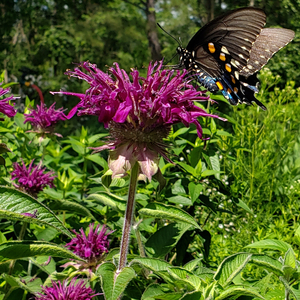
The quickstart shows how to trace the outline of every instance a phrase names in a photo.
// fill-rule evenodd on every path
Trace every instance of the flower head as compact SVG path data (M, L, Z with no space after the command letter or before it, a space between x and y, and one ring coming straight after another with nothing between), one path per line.
M18 184L14 183L15 187L26 192L31 195L35 196L47 186L54 187L53 183L55 176L53 171L47 172L49 173L44 172L46 168L42 168L40 164L36 166L33 166L34 159L32 160L27 169L23 159L21 165L17 163L13 163L14 170L11 173L12 180L17 180Z
M120 174L122 175L138 161L141 172L150 179L159 170L157 165L160 153L168 160L166 148L162 140L168 136L171 125L181 122L187 127L192 123L196 125L199 137L202 138L202 129L197 117L212 117L222 119L215 115L208 114L193 102L209 100L209 97L204 96L204 92L196 90L186 79L186 71L162 70L162 62L149 65L146 78L140 77L138 71L134 70L130 73L132 78L116 64L109 69L111 75L98 69L96 65L84 61L80 66L83 70L78 67L73 71L67 71L67 75L87 81L90 85L85 94L62 92L67 95L73 95L79 97L80 101L70 112L67 117L71 118L77 111L77 115L98 115L98 120L110 129L110 143L103 147L98 148L98 150L109 149L113 150L110 156L109 165L113 172L113 176Z
M16 115L16 111L9 103L10 100L14 100L17 99L13 96L11 96L4 99L0 100L0 112L3 113L9 117L12 117ZM6 94L10 92L10 88L1 88L0 86L0 97L1 97Z
M29 108L29 109L31 113L29 114L24 114L25 118L24 124L25 123L30 122L34 128L34 132L43 133L41 134L49 133L53 133L53 130L54 126L58 121L62 120L66 120L66 117L64 113L63 114L64 109L63 108L55 109L55 104L57 103L53 103L48 109L47 106L43 103L40 104L42 105L37 105L37 109ZM54 133L56 135L61 137L61 135L57 133Z
M90 287L86 287L85 281L81 279L76 283L76 278L73 278L69 284L65 279L62 284L59 280L58 283L52 280L52 287L42 287L42 293L38 293L38 296L34 298L37 300L90 300L98 295Z
M89 225L89 233L86 235L82 227L79 234L74 229L73 232L77 235L65 246L79 256L85 259L90 267L96 266L102 260L104 256L108 251L109 245L108 237L111 232L107 233L105 232L108 230L104 224L101 230L99 230L99 223L96 227L94 231L94 223Z

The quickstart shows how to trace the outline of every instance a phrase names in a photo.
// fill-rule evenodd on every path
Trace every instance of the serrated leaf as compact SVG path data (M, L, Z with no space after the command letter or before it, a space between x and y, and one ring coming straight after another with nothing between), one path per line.
M289 248L292 248L291 245L285 242L272 239L268 239L256 242L255 242L244 247L247 248L256 248L267 249L278 250L283 252L287 252Z
M37 292L41 292L42 288L41 290L42 280L39 278L38 278L28 284L26 284L20 281L20 279L19 279L7 274L2 274L3 279L11 286L17 286L22 289L27 291L32 294L36 293Z
M238 253L225 258L219 266L214 276L214 279L218 281L218 283L225 287L230 284L233 279L242 271L251 258L252 254L248 253Z
M112 208L114 210L120 211L124 211L126 207L126 201L125 203L124 199L118 198L114 196L102 193L103 194L92 194L87 197L87 200L93 200L106 206L108 206Z
M296 260L295 255L292 249L290 247L286 253L284 259L284 265L287 266L291 267L293 269L297 268L296 267Z
M73 253L64 247L60 246L56 244L42 241L11 241L0 244L0 262L2 263L14 259L18 259L30 257L35 256L49 256L65 258L78 260L82 261L83 259Z
M80 204L75 201L63 200L51 200L50 205L49 203L49 208L55 211L67 211L77 213L81 215L89 217L95 220L95 218L92 214L87 208Z
M141 258L137 258L133 259L130 263L130 266L135 264L139 264L148 269L154 272L165 271L171 266L170 264L162 260L151 258L145 258L139 257Z
M121 272L117 273L115 265L111 263L103 263L97 271L97 275L101 275L101 280L102 288L104 292L106 300L118 300L121 295L130 281L135 277L135 273L133 269L129 267L126 267L121 270Z
M146 207L139 210L139 214L143 216L146 216L171 220L177 222L184 222L189 224L201 230L201 228L198 224L194 219L192 219L194 218L184 211L178 208L176 208L172 206L165 205L158 203L152 203L146 206Z
M182 297L182 293L164 293L163 290L162 286L159 284L151 284L145 291L142 296L141 300L151 300L155 299L174 300L178 300Z
M172 267L168 269L169 274L177 281L178 280L183 282L187 285L188 285L194 290L199 290L201 285L201 280L195 275L193 273L182 268L176 267Z
M6 187L0 186L0 217L13 220L17 220L31 223L35 223L44 226L50 226L72 238L72 235L69 230L66 229L62 223L49 208L48 209L45 205L29 195L15 189ZM28 213L34 214L36 211L36 217L31 217L21 214Z
M195 268L200 266L201 267L202 267L202 263L200 262L204 259L200 258L199 258L192 260L187 263L184 265L184 269L188 270L189 271L193 271Z
M300 291L294 288L292 288L284 277L280 276L279 278L282 283L284 284L285 290L292 294L295 298L296 300L300 300Z
M253 290L255 289L250 290L245 288L239 287L230 287L224 291L218 296L215 298L213 299L218 300L224 300L228 299L232 296L236 297L235 300L237 297L244 296L249 296L262 299L266 299L257 292Z
M278 275L283 275L282 266L280 262L266 255L262 254L253 254L249 262L261 267L263 267L272 272Z

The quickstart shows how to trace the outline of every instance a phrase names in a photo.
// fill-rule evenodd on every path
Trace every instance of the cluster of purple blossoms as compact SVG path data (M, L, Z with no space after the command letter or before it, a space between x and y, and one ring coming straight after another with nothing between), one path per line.
M86 287L86 284L84 280L79 280L76 285L76 278L73 278L69 284L65 279L62 284L59 280L58 283L52 280L52 287L42 287L42 293L38 293L38 295L34 298L37 300L91 300L98 295L90 287Z
M16 111L9 103L10 100L14 100L17 99L13 96L11 96L4 99L0 100L0 112L6 115L11 118L12 117L16 115ZM1 97L10 92L10 88L1 88L0 86L0 97Z
M27 169L23 159L21 165L17 163L13 163L14 170L11 173L12 180L17 180L18 183L14 183L14 186L19 189L26 192L32 196L36 197L39 192L43 190L46 186L50 186L51 188L55 187L53 183L55 177L53 172L55 171L45 172L46 168L42 168L40 164L36 166L33 166L34 159L32 160Z
M90 85L85 94L66 92L61 93L78 97L80 101L69 113L67 118L71 118L77 111L77 115L96 115L100 121L110 130L110 140L108 144L95 150L111 149L109 166L113 173L113 177L117 175L124 175L126 171L132 168L137 161L139 164L141 173L149 179L158 171L158 165L159 154L169 161L163 139L167 137L172 125L181 122L188 127L192 122L197 128L198 136L202 139L202 129L197 117L211 117L226 120L214 115L208 114L193 102L196 101L208 101L209 97L204 96L204 92L197 90L186 79L186 71L162 70L162 62L149 65L146 78L141 77L136 69L130 73L132 78L115 63L114 67L109 68L111 75L98 69L96 65L84 61L80 66L71 71L67 71L67 75L87 81Z
M58 136L61 137L61 135L53 132L54 128L54 126L58 121L63 120L61 121L66 120L66 117L64 113L63 114L64 109L62 108L56 110L55 107L56 102L55 104L54 102L48 109L47 106L43 103L40 104L42 105L37 105L37 109L29 108L29 109L31 113L29 114L24 114L25 118L24 124L25 123L30 122L34 129L33 132L35 132L39 133L43 135L47 133L53 134Z
M66 247L82 258L88 263L83 263L83 267L93 268L98 266L101 261L103 260L104 256L108 251L109 245L108 237L112 232L106 233L108 229L104 224L101 230L99 230L99 223L94 230L94 223L89 225L89 233L86 235L82 227L79 234L74 229L73 232L75 233L76 237L72 239L69 243L66 244ZM67 265L73 265L72 263Z

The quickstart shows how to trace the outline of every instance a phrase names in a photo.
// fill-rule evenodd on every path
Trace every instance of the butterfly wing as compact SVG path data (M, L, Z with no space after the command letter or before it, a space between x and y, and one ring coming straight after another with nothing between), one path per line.
M280 28L264 28L259 35L254 43L250 53L250 57L246 67L245 67L240 71L240 75L247 77L259 71L269 60L274 54L289 43L293 39L295 35L294 31L288 29Z
M194 58L200 68L213 77L217 77L221 76L218 60L220 53L231 56L230 57L236 64L237 70L241 70L246 66L250 56L250 52L253 45L266 21L265 13L259 9L250 7L237 9L213 20L200 29L189 42L186 49L191 52L194 52ZM217 56L214 59L210 56Z

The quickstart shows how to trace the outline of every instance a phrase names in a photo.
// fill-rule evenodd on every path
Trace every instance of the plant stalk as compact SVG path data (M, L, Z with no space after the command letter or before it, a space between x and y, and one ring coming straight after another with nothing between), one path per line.
M130 235L133 216L135 204L135 196L136 192L137 182L139 171L139 165L140 164L136 163L135 164L131 171L130 181L128 194L128 198L125 215L122 238L121 243L120 255L119 264L118 268L117 273L120 273L122 269L126 266L128 249L129 247Z

